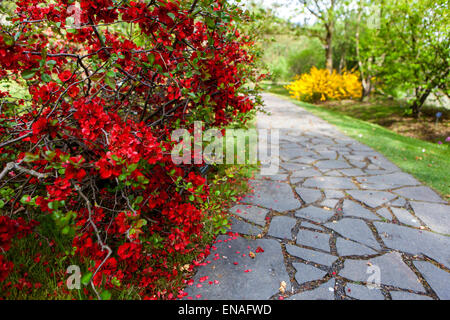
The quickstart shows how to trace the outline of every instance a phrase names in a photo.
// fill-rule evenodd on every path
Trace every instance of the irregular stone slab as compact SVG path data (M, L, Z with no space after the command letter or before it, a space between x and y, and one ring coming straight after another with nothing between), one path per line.
M310 223L306 221L302 221L301 223L301 227L304 227L313 229L323 231L323 229L319 226L312 223Z
M326 199L320 203L320 206L324 208L324 209L328 208L331 209L335 208L335 207L339 201L340 200L334 199Z
M355 142L348 146L355 151L361 151L372 152L376 152L373 149L367 146L357 142Z
M324 225L324 226L333 230L337 232L343 236L343 237L351 239L375 249L379 251L380 246L374 237L370 229L364 221L358 219L344 218L335 223L328 223Z
M295 147L297 148L281 148L280 152L280 156L283 161L288 161L292 159L298 158L298 157L311 155L313 153L305 151L304 149L299 146Z
M378 210L377 213L378 214L384 218L389 221L391 221L393 217L392 216L392 215L387 208L382 208Z
M340 237L338 237L336 241L336 248L339 256L359 256L372 255L377 253L377 252L367 247L349 240L344 239Z
M305 264L303 263L293 263L292 265L296 270L295 277L296 281L300 284L311 281L319 280L325 276L328 273L324 271L314 267L315 266Z
M280 283L284 280L287 284L287 290L289 291L291 287L290 279L286 270L280 244L275 240L263 239L253 240L249 240L239 237L235 240L224 242L230 238L226 236L220 236L216 239L222 241L215 244L217 250L212 252L207 259L212 263L199 267L194 277L194 285L187 287L186 291L189 296L195 297L201 293L201 299L212 300L228 300L232 299L243 300L267 300L279 291ZM265 252L257 253L255 259L251 259L248 254L244 257L236 252L247 253L251 250L254 252L259 245ZM208 285L205 281L200 288L196 286L200 278L205 277L206 275L210 281L218 280L219 284ZM214 260L216 252L220 257L220 259ZM246 270L252 270L249 272L243 272Z
M311 164L317 160L318 156L312 156L308 157L300 157L296 159L290 161L303 164Z
M296 239L297 244L304 245L309 247L321 249L328 252L330 251L329 243L330 235L328 234L320 233L302 229L298 231L297 237L297 241Z
M255 236L262 233L264 231L260 228L245 222L239 220L234 218L231 218L231 226L230 231L234 233L238 232L237 233L246 235Z
M324 171L324 175L327 176L338 177L342 177L343 175L340 171L334 170L322 170L323 173Z
M357 161L364 162L367 156L367 154L365 153L352 152L351 154L345 155L345 158L350 161Z
M366 175L362 170L357 168L352 168L354 169L344 169L340 170L340 172L347 176L351 177L356 176L362 176Z
M450 273L438 268L432 264L428 262L422 261L414 261L413 264L423 276L427 282L435 292L441 300L450 300Z
M294 227L297 221L296 219L290 217L282 216L276 216L274 217L273 217L269 228L268 235L279 238L284 239L291 239L292 237L291 231L293 227Z
M405 198L412 200L426 201L429 202L448 203L442 199L439 195L430 188L428 187L422 186L418 186L420 187L409 187L398 189L394 191L393 192L404 197Z
M401 207L405 206L406 202L407 201L403 198L399 198L395 200L390 202L391 205L394 206Z
M300 172L305 170L306 169L310 168L310 167L305 165L305 164L289 162L281 162L280 165L286 170L290 172ZM314 170L318 173L315 175L321 175L321 174L318 170Z
M289 140L285 140L281 138L280 137L279 143L282 148L287 149L299 149L302 147L299 144L295 143L296 139L295 138L291 141Z
M324 253L303 248L288 244L286 244L286 251L291 255L302 259L308 261L323 265L330 267L337 259L337 257L329 254Z
M340 160L320 160L322 161L318 161L315 165L319 170L326 169L342 169L351 168L351 167L347 162Z
M439 204L435 203L428 203L411 201L410 203L413 209L416 216L420 218L423 222L433 230L445 234L450 235L450 205Z
M392 300L433 300L432 298L427 296L403 291L391 291L390 293Z
M400 169L387 159L380 154L377 153L376 155L372 155L367 158L371 161L372 165L373 164L377 166L386 170L400 170Z
M334 287L335 289L335 281L336 280L332 279L315 289L301 292L290 297L289 300L334 300L335 298Z
M303 184L304 187L329 188L327 189L355 189L356 185L349 178L337 177L311 177L313 178L308 178Z
M351 283L347 283L344 290L346 295L353 298L360 300L384 300L384 296L381 291L380 289L374 288L370 288L364 285L360 285Z
M400 208L392 207L391 209L398 220L400 222L404 224L416 227L420 227L420 222L404 208Z
M400 254L396 252L391 252L375 258L370 259L371 264L378 267L380 271L380 283L382 284L400 288L418 291L424 291L423 287L414 273L403 261ZM373 273L371 272L367 273L368 269L368 261L347 259L344 263L344 267L339 274L343 277L355 281L369 282L369 276Z
M377 175L383 175L392 173L392 171L385 170L381 169L376 169L376 166L370 165L369 164L368 169L367 169L362 170L366 173L366 175L374 176ZM371 188L374 189L376 189L376 187Z
M320 136L311 140L311 143L315 145L334 145L334 141L331 140L333 139L325 138L323 137L325 136Z
M332 160L337 158L337 152L335 151L319 151L320 157L323 159Z
M445 236L422 230L414 229L389 223L379 222L373 222L381 238L387 247L393 249L405 252L414 255L419 255L423 254L443 264L448 268L450 268L450 237Z
M339 199L345 197L345 195L342 191L330 189L324 189L325 196L326 198Z
M360 168L364 168L366 165L366 163L362 161L356 160L349 160L350 163L354 166Z
M322 194L319 190L315 189L297 187L295 190L297 193L306 204L312 203L317 201L317 200L321 199L322 195Z
M304 208L303 208L295 212L295 216L298 217L304 218L317 222L322 223L326 221L331 218L334 214L331 210L327 210L323 209L313 206L309 206Z
M345 216L351 216L358 217L375 220L377 217L370 211L353 201L346 199L345 199L343 203L343 207L342 209Z
M266 208L275 210L281 212L287 211L300 208L301 204L298 199L296 199L292 190L289 184L285 183L277 182L261 181L257 184L255 184L253 179L251 183L255 188L255 192L252 196L247 195L240 201L244 203L248 203L261 206Z
M357 181L361 183L361 187L366 188L380 190L388 189L392 189L404 186L410 186L419 185L420 183L410 175L402 172L397 172L388 174L383 174L367 177L357 177Z
M322 175L318 170L310 168L309 168L307 169L306 169L298 171L294 171L290 178L291 183L296 184L301 181L302 181L306 178L316 176L322 176Z
M252 222L261 226L264 226L266 222L265 217L266 219L266 216L269 211L265 209L259 207L247 205L234 205L230 210L231 213L236 215L242 218Z
M355 199L373 208L377 207L395 198L396 198L396 196L390 192L376 191L351 190L350 190L346 192L348 193Z

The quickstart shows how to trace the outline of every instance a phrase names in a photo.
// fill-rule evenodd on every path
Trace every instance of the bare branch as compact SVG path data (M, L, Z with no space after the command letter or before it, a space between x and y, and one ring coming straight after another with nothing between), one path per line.
M9 172L12 170L16 170L23 173L37 177L38 179L42 179L47 178L48 174L39 173L39 172L25 168L14 162L9 162L0 174L0 180Z

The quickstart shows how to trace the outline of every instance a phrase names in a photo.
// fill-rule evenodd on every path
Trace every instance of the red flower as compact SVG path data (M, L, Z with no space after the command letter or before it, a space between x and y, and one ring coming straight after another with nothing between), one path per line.
M48 119L45 117L41 117L33 123L32 128L33 133L34 135L38 135L42 133L47 130L48 124Z
M66 70L64 71L58 75L58 78L63 82L67 82L72 76L72 72L68 70Z
M140 251L141 245L140 245L133 243L124 243L119 247L118 252L117 252L120 259L125 260L133 256L134 256L134 259L137 259L139 255Z
M72 98L74 98L78 95L80 90L79 89L77 86L72 85L69 89L68 91L68 95Z

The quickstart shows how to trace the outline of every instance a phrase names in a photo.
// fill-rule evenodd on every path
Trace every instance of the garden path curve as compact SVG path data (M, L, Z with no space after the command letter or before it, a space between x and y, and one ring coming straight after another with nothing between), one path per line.
M233 222L232 229L239 236L219 236L204 264L197 269L193 281L186 289L188 299L232 299L241 300L298 299L450 299L450 205L432 190L401 170L376 151L346 136L333 126L286 100L265 93L263 97L269 114L258 114L258 128L280 128L279 150L280 168L278 175L257 178L250 181L253 191L231 209Z

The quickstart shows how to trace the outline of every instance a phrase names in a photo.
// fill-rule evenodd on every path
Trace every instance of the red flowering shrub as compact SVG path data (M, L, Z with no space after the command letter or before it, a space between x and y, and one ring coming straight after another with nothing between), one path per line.
M178 266L171 259L172 255L195 253L202 234L204 214L200 205L208 196L208 186L198 172L199 165L176 166L171 159L170 130L182 127L192 130L192 121L201 120L208 127L223 128L230 123L243 122L257 103L249 97L255 93L243 85L248 81L256 81L252 68L253 60L251 39L239 34L235 20L239 18L240 11L223 0L178 1L174 0L147 1L79 0L80 10L72 0L18 0L11 21L0 28L0 79L27 89L29 97L12 97L9 92L0 92L0 211L0 248L6 253L12 236L33 230L42 215L50 215L58 231L73 238L73 254L88 265L95 295L110 288L137 286L139 295L156 298L155 285L159 278L169 281L177 275ZM0 283L13 267L0 252Z

